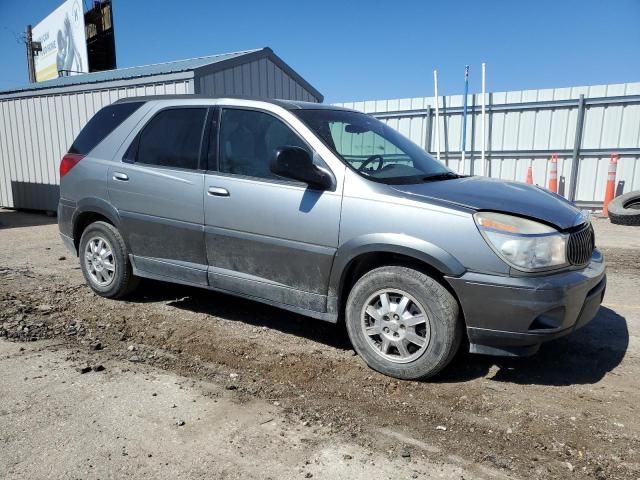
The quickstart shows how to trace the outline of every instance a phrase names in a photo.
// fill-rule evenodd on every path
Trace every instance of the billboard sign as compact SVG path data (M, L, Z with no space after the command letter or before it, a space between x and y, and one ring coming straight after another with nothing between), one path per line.
M33 28L33 41L41 42L42 50L34 58L35 63L36 81L43 81L63 76L89 72L86 41L83 5L80 0L67 0L42 21Z

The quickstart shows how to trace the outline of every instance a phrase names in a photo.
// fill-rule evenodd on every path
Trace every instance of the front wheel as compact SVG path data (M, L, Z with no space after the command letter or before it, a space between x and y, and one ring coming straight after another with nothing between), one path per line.
M79 255L82 272L88 284L98 295L109 298L120 298L132 292L138 285L139 279L133 275L124 240L118 230L112 225L105 222L99 221L91 224L85 229L81 237L79 247Z
M356 351L371 368L390 376L401 379L419 379L433 376L445 367L451 360L459 347L462 335L462 326L457 302L450 292L434 279L423 273L406 267L388 266L372 270L359 279L349 294L346 307L346 324L349 336Z

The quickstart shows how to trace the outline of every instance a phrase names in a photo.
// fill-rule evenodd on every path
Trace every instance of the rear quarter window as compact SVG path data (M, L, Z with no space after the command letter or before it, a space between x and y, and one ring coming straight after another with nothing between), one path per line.
M127 102L129 103L116 104L105 107L98 111L85 126L81 131L69 149L69 153L86 155L92 150L145 102Z
M193 169L198 169L203 127L205 122L207 108L195 107L175 108L171 107L157 113L142 130L137 140L137 146L135 140L131 148L137 149L135 156L135 162L150 165L176 168ZM129 152L126 156L130 156L133 152Z

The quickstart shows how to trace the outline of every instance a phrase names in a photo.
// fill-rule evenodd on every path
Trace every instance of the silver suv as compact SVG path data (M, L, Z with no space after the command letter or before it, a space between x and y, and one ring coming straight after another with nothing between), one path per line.
M273 100L171 96L126 99L100 110L81 132L60 164L61 192L58 215L62 240L78 257L88 285L99 295L117 299L131 292L143 277L196 286L252 299L330 322L344 318L352 345L370 367L400 379L431 377L449 363L462 341L468 339L470 352L503 355L534 354L541 342L569 333L594 318L600 306L606 286L604 259L594 244L594 233L588 218L562 197L535 186L455 174L392 128L363 113L319 104Z

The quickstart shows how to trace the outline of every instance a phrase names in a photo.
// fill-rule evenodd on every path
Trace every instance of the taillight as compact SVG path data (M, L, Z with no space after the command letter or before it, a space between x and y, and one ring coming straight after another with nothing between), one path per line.
M67 153L62 159L59 168L60 178L64 177L78 162L84 158L84 155L71 153Z

